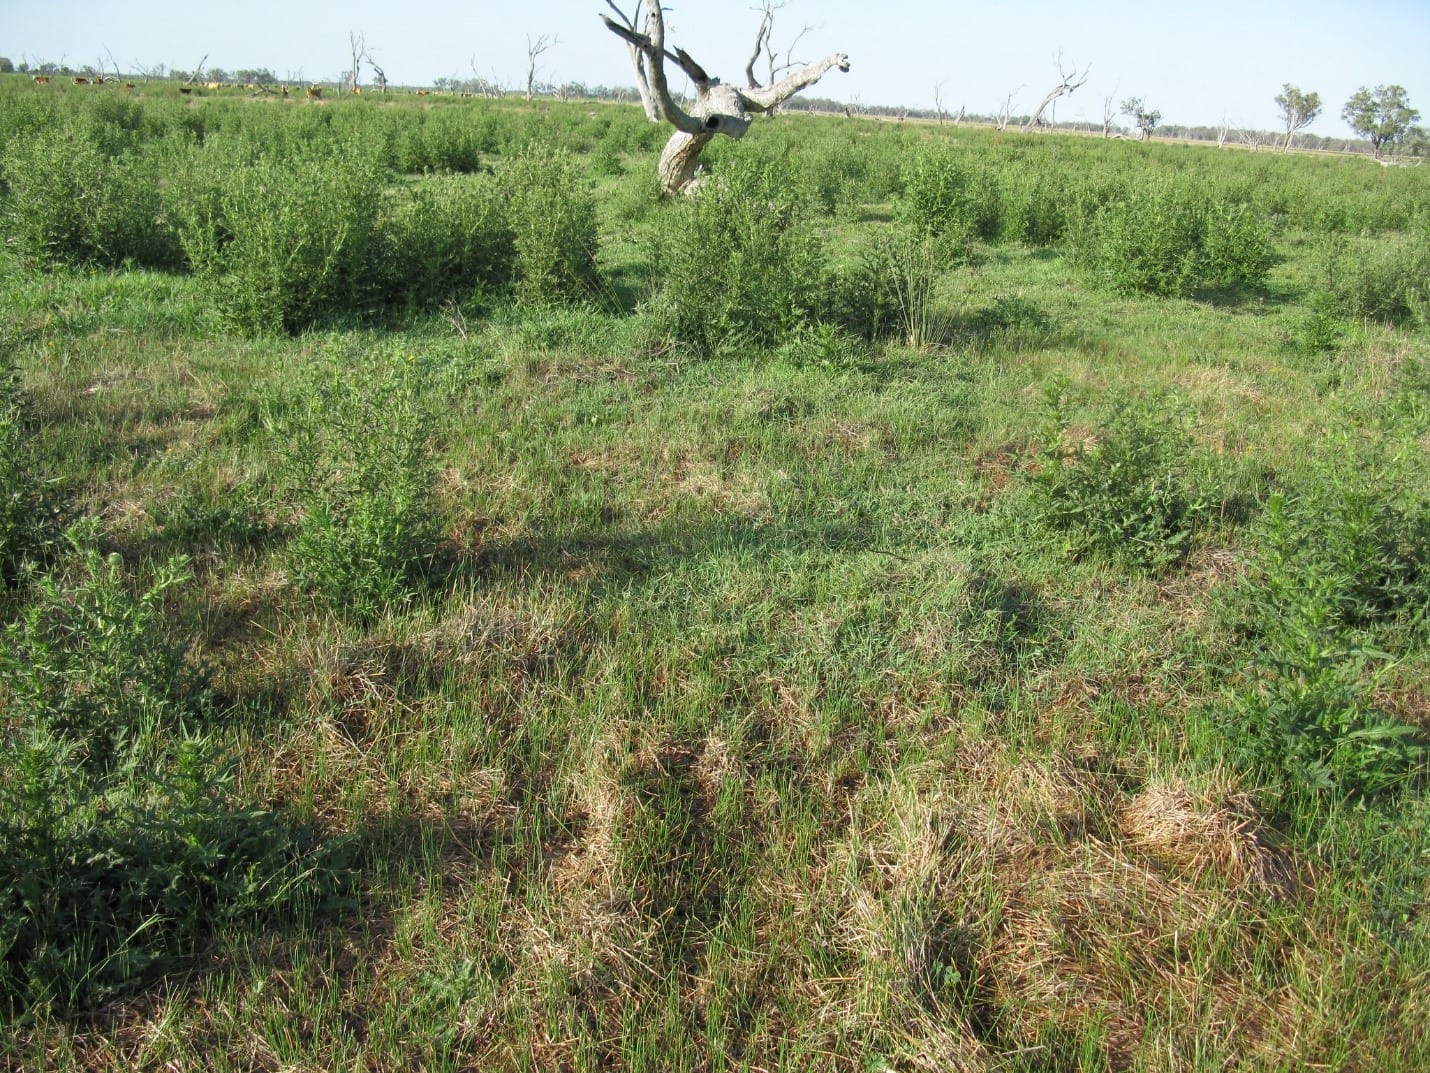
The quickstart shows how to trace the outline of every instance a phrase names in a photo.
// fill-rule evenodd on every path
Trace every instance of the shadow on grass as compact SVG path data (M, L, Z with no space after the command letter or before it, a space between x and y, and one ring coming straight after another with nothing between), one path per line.
M442 572L442 583L477 582L494 577L549 577L582 581L599 592L663 573L688 561L755 556L768 559L810 554L884 551L894 555L895 550L877 544L872 518L824 522L760 523L739 519L721 518L688 527L675 520L649 531L629 533L613 532L561 533L483 545L466 552L454 552Z

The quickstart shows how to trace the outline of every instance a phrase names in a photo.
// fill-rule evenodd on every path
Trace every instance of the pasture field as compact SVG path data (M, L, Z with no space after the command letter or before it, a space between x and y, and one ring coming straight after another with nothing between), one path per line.
M20 1070L1182 1071L1430 1069L1430 170L1328 158L801 116L757 122L743 142L713 145L699 195L677 204L656 197L653 164L666 135L631 106L411 98L307 101L0 81L0 1065Z

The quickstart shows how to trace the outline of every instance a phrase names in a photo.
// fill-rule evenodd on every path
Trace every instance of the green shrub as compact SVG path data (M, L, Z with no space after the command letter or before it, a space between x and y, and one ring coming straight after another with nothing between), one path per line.
M1042 515L1048 524L1073 533L1073 551L1093 550L1150 572L1162 571L1182 561L1190 550L1193 536L1206 514L1207 502L1199 490L1193 469L1191 437L1165 407L1120 403L1103 427L1074 436L1066 418L1066 396L1060 384L1051 392L1041 467L1033 478Z
M985 239L997 238L1000 226L999 198L996 179L991 169L982 162L968 163L965 152L949 145L931 144L921 149L906 167L903 176L903 191L899 206L899 219L913 227L940 235L975 236Z
M421 390L426 370L413 355L377 354L366 360L334 361L281 433L290 484L301 513L290 552L294 575L299 584L357 619L368 619L411 600L435 558L440 534L435 498L434 415Z
M967 259L967 241L950 233L940 234L910 227L899 227L863 249L856 263L831 272L826 288L825 311L830 319L869 340L893 336L915 349L942 340L946 325L936 302L939 280L948 270Z
M98 525L91 519L72 528L66 536L72 552L56 573L37 579L38 597L6 631L6 648L0 655L0 673L13 715L72 745L76 757L92 770L104 770L123 758L138 764L148 759L148 744L165 723L201 720L208 704L202 678L187 665L183 643L173 640L164 626L166 594L187 579L186 561L179 557L161 566L150 586L137 595L130 592L119 555L102 556L95 546Z
M370 278L380 302L430 307L448 298L466 299L478 293L500 291L510 284L514 271L515 247L499 188L487 178L458 176L431 176L396 194L379 221Z
M663 207L663 217L650 237L653 274L660 288L652 312L674 339L698 353L709 353L724 346L776 346L813 319L824 303L821 294L823 249L812 228L798 193L789 189L780 170L738 159L702 181L695 194Z
M596 209L591 184L569 152L530 143L513 158L503 172L509 195L508 219L513 233L516 256L516 292L521 301L531 304L566 301L591 295L597 280L595 256L598 246Z
M45 543L46 534L42 516L41 483L37 474L27 411L17 372L13 367L0 368L0 584L8 586L17 583L25 562L40 558Z
M220 931L238 924L297 923L342 904L353 884L345 840L322 841L280 812L245 807L233 796L233 776L204 739L187 735L171 745L162 761L145 766L128 765L124 777L96 778L77 762L76 745L33 725L0 740L0 1008L76 1010L102 1004L185 964Z
M1070 177L1064 174L1056 174L1019 167L1004 169L999 188L999 234L1001 238L1037 246L1053 245L1061 240L1068 226Z
M12 245L23 261L40 268L70 263L115 266L128 262L157 267L173 267L181 261L177 236L161 212L160 173L156 162L135 151L109 157L92 130L77 122L21 136L11 141L4 156L4 182L10 192L5 207L5 230Z
M1204 289L1259 285L1271 266L1270 239L1266 226L1252 211L1241 205L1226 205L1183 180L1163 178L1130 185L1120 198L1099 206L1077 220L1072 230L1074 260L1097 280L1116 291L1162 295L1186 295Z
M1419 219L1409 233L1402 235L1385 234L1373 239L1342 240L1328 247L1321 293L1325 304L1346 316L1408 327L1430 327L1430 215Z
M398 172L413 174L431 172L476 173L481 165L480 137L463 112L450 109L436 109L414 114L404 112L393 136L393 165Z
M1375 687L1379 674L1395 657L1374 645L1388 624L1412 615L1421 626L1430 595L1430 529L1424 503L1413 518L1377 487L1349 487L1334 499L1272 497L1259 538L1259 549L1234 598L1239 627L1251 641L1246 684L1227 711L1230 751L1281 795L1307 792L1370 796L1400 785L1422 766L1427 753L1421 734L1378 708Z
M299 331L325 318L357 309L373 247L384 177L376 153L360 144L349 144L338 157L317 153L282 161L269 159L231 165L222 158L207 160L205 172L185 182L175 207L184 248L192 266L206 278L221 314L239 329L252 334Z
M97 523L91 519L70 529L71 554L36 584L34 599L6 629L0 656L0 693L7 719L0 741L0 1007L81 1007L108 1000L178 964L218 929L243 920L292 919L345 892L349 881L338 843L322 844L277 812L244 808L233 796L231 774L204 731L212 708L203 675L194 670L167 624L166 601L187 576L183 559L172 559L136 594L117 555L102 556L96 548Z

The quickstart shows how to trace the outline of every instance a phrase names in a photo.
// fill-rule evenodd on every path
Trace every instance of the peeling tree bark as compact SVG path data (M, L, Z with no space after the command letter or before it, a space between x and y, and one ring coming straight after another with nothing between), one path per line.
M701 153L717 134L741 139L751 125L750 112L769 112L790 97L818 81L834 66L847 73L850 63L846 54L836 53L793 72L765 87L754 85L741 89L710 76L685 50L666 51L660 0L646 0L645 34L636 30L630 18L619 24L606 16L601 16L609 29L642 55L652 101L660 117L676 129L661 155L657 171L663 193L672 197L688 191L694 183ZM670 93L664 65L669 58L691 79L697 97L689 112L682 109ZM753 62L747 70L748 81L752 81Z

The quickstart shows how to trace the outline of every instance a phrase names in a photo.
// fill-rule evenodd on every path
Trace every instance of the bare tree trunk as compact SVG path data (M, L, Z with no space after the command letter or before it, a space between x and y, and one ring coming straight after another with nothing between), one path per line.
M1074 64L1072 73L1064 72L1060 53L1057 59L1060 81L1046 94L1025 125L1025 131L1046 125L1042 115L1059 98L1064 95L1069 95L1086 83L1091 66L1079 72Z
M526 87L526 100L533 100L537 59L546 51L560 43L558 39L546 34L542 34L533 42L530 36L527 36L528 52L528 71Z
M663 16L659 0L646 0L645 34L632 29L628 19L624 25L603 15L606 27L641 52L645 60L651 94L662 118L676 129L662 153L657 170L663 192L669 196L681 195L693 186L701 152L714 136L722 134L738 140L749 129L751 112L770 112L790 97L818 81L830 68L849 69L848 57L839 52L794 71L769 86L740 89L711 76L682 48L669 53L665 48ZM690 79L695 91L695 102L687 112L672 97L664 70L665 59L673 60Z
M628 39L627 43L638 93L647 118L650 122L657 123L662 121L660 110L652 92L645 53L638 45ZM633 35L644 34L645 14L638 1L630 16L622 11L613 0L606 0L607 5L619 18L622 26Z
M348 75L348 87L350 92L356 94L359 87L361 63L366 51L365 40L364 36L350 31L351 66Z

